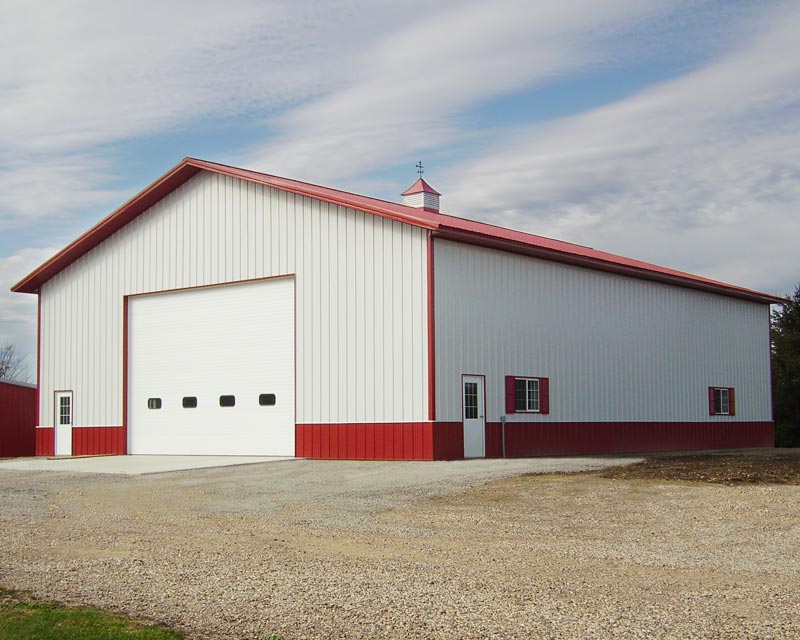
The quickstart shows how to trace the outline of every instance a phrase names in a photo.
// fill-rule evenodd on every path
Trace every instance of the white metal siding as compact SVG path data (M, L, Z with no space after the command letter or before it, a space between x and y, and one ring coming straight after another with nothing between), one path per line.
M768 306L447 241L435 240L436 385L438 420L461 421L461 374L486 374L487 420L496 422L505 411L504 375L528 375L550 377L550 415L511 415L508 420L563 421L708 421L708 386L736 387L736 414L735 421L771 421Z
M74 389L76 426L112 426L122 424L122 312L124 295L296 273L297 422L418 421L427 419L426 231L394 221L208 172L201 172L43 285L41 292L41 425L53 426L52 394L55 389Z

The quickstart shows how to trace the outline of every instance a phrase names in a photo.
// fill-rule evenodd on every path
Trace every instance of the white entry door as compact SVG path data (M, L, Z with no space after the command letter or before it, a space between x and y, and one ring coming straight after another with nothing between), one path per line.
M485 419L484 396L484 376L468 376L464 375L462 380L464 450L464 458L485 457Z
M73 395L71 391L55 391L54 413L55 425L55 455L72 455L72 437L73 415Z

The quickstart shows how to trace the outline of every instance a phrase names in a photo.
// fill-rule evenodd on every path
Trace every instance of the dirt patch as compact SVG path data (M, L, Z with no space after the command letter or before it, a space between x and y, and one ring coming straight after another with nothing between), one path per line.
M688 455L661 457L655 457L634 465L603 470L595 473L604 478L631 480L652 480L709 483L726 485L773 484L800 485L800 449L782 451L772 450L768 453L751 453Z

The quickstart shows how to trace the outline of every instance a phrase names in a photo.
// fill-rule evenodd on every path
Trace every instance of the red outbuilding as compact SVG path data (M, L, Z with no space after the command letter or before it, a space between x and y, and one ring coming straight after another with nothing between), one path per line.
M4 379L0 379L0 457L8 457L31 456L35 454L36 413L37 393L36 386L22 382Z

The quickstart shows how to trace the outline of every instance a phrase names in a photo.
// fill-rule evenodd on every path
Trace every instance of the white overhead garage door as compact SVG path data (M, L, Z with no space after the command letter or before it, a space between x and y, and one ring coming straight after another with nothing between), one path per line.
M244 283L134 296L128 301L128 452L134 454L218 455L294 455L295 360L294 355L294 279L288 277Z

